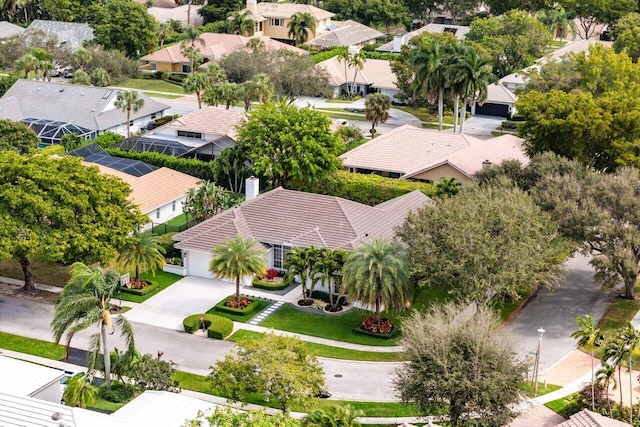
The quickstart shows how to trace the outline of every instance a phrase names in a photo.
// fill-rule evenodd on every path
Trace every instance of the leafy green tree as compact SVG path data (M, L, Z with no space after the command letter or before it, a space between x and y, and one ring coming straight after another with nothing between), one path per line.
M208 181L202 181L198 189L190 189L183 204L183 210L187 218L190 225L194 225L204 221L212 217L233 206L235 202L235 198L233 194L212 182Z
M87 374L79 373L68 379L63 395L63 400L67 406L85 408L94 404L97 399L98 393L98 388L92 385Z
M541 211L529 195L514 187L497 186L469 187L454 197L442 199L436 205L425 207L411 214L396 234L406 244L413 267L412 273L418 277L420 286L447 286L455 296L482 304L503 300L518 300L520 291L533 289L541 284L553 289L562 276L563 266L561 253L564 249L561 241L557 241L557 229L547 214Z
M364 411L357 410L351 405L340 406L336 405L332 405L326 409L317 409L305 416L300 423L301 427L361 427L361 423L356 418L361 417L365 415Z
M496 16L504 14L506 12L516 9L525 10L530 12L534 12L547 7L549 2L546 0L485 0L484 2L490 9L492 14Z
M217 362L209 375L215 390L232 399L246 403L250 393L260 393L276 400L283 412L287 413L292 405L297 404L307 408L311 402L312 397L319 393L324 385L324 377L322 369L316 358L309 353L304 342L298 338L266 333L263 339L248 339L239 341L237 351L226 355L224 360Z
M120 109L124 112L126 112L126 119L127 137L131 136L130 128L131 118L131 111L136 112L141 109L144 105L144 99L140 98L138 92L134 90L126 90L122 91L119 91L116 97L115 106Z
M612 26L620 18L630 12L636 11L638 7L638 3L634 0L601 1L599 0L563 0L559 3L568 9L574 10L584 33L579 34L582 39L588 39L592 37L598 24L608 24Z
M193 420L188 420L182 427L189 427L204 426L206 421L209 427L229 426L240 427L297 427L300 425L299 421L285 414L268 415L265 411L250 410L246 411L237 411L231 408L217 406L213 412L209 414L199 414L197 418Z
M441 6L443 11L447 12L451 15L453 24L457 23L459 17L474 9L477 5L477 2L474 0L441 0L437 2Z
M374 307L374 322L380 322L380 313L383 307L389 310L402 310L411 299L412 291L409 262L404 250L401 246L380 238L374 240L370 243L364 243L346 256L343 271L342 290L352 298L361 302L364 308Z
M319 252L317 248L312 246L308 248L295 247L289 252L284 264L287 276L293 281L297 275L300 279L303 293L303 305L310 305L307 303L311 302L307 288L308 283L313 275L314 265L318 258ZM311 280L312 289L315 281Z
M66 331L66 343L69 348L74 334L97 324L99 331L91 337L88 359L88 370L91 371L96 366L101 347L103 358L106 388L111 389L110 355L107 338L116 325L121 331L121 336L125 339L129 353L135 351L133 331L130 324L124 316L112 317L109 310L110 299L115 291L120 279L119 273L113 270L105 271L98 267L90 267L77 261L72 267L70 280L64 288L54 308L54 315L51 325L55 342L59 343Z
M204 24L212 23L225 20L230 13L241 9L244 3L240 0L207 0L203 6L198 10L198 14L202 16Z
M612 32L615 39L613 46L614 50L618 53L626 50L627 54L636 62L640 56L640 39L637 34L640 33L640 13L633 12L624 16L616 22Z
M161 237L153 234L150 229L142 232L138 231L134 232L120 252L118 259L119 264L126 270L134 268L135 272L134 281L138 283L141 282L140 273L151 270L155 276L155 269L162 269L165 264L165 249L162 244Z
M205 42L193 25L187 25L183 32L185 39L181 45L182 47L189 46L188 55L190 59L190 73L193 74L195 73L195 59L196 53L199 54L199 49L196 48L196 43L198 43L201 47L205 47Z
M438 409L445 411L452 426L483 425L507 425L516 415L512 409L520 400L520 386L526 367L523 361L517 359L516 352L510 341L494 334L501 323L491 308L480 306L475 314L464 307L449 303L444 305L433 305L427 313L415 312L403 322L403 340L408 362L396 371L393 383L397 393L403 402L416 404L422 414L427 415Z
M209 271L221 279L234 279L236 286L235 300L240 304L240 281L246 277L261 276L266 272L266 268L263 251L253 248L257 245L256 241L249 239L245 240L238 234L235 238L230 238L223 244L212 249L213 258L210 262Z
M310 96L329 97L332 92L326 72L316 67L312 57L309 55L301 55L285 50L278 50L271 52L268 56L270 59L270 65L267 69L267 73L274 85L275 93L282 98L288 99L289 103L293 103L299 96Z
M296 45L305 43L309 39L309 35L315 33L316 27L316 20L308 11L303 13L296 13L292 15L287 26L288 26L288 37L290 37Z
M576 322L578 323L579 329L575 331L570 336L578 340L578 345L585 348L590 351L591 359L591 372L592 376L591 385L592 411L595 411L595 393L594 386L595 388L594 367L593 356L594 348L601 345L604 338L600 331L600 329L595 326L593 318L589 315L585 315L584 317L577 317Z
M232 13L228 19L227 24L228 22L227 32L230 34L239 34L237 35L252 37L255 31L255 22L249 15L249 11L243 13L237 12Z
M440 196L444 196L449 197L453 196L459 193L462 183L458 181L455 177L450 178L442 177L436 184L436 194Z
M0 151L10 150L22 154L26 153L30 150L37 147L40 140L35 132L31 128L24 124L19 122L15 122L8 119L0 119Z
M579 71L578 63L575 57L565 58L561 61L549 61L543 65L540 69L533 69L526 72L528 79L526 86L522 92L534 91L545 93L553 90L557 90L569 93L574 89L578 88L582 83L582 78Z
M69 133L69 134L64 135L60 140L61 145L65 147L65 151L71 151L77 148L81 145L83 141L77 134L73 133Z
M202 105L201 96L203 92L208 86L207 76L202 73L192 73L183 80L182 85L185 92L190 93L195 93L197 98L198 104L198 108L200 109Z
M172 361L165 361L155 357L150 354L145 354L137 359L131 370L130 379L134 382L136 389L143 391L148 390L179 392L178 382L172 378L175 373L177 365Z
M147 11L144 5L126 0L111 0L98 9L98 16L94 27L96 40L103 46L122 51L130 58L137 58L148 53L157 46L158 22Z
M78 70L73 73L73 77L71 82L72 84L85 85L91 85L91 79L90 75L86 72L82 70Z
M23 156L7 151L0 156L0 215L3 219L0 225L0 258L13 258L19 262L23 271L25 283L22 291L36 293L31 266L31 258L41 256L50 261L70 263L77 259L90 263L112 261L130 233L144 223L143 217L127 198L130 192L129 186L113 176L101 174L98 168L83 166L80 159L70 157L56 158L34 155Z
M386 32L390 33L391 27L397 25L406 26L410 21L406 5L400 2L389 0L368 0L363 4L362 13L364 15L366 23L371 24L376 26L380 25L386 27Z
M220 155L213 160L212 170L215 181L223 185L233 193L240 194L243 192L243 188L246 178L253 175L251 168L246 161L247 158L242 147L237 146L223 149Z
M329 119L323 114L314 110L280 102L261 104L249 112L247 122L239 128L237 144L243 147L248 157L253 163L253 171L269 180L272 186L287 186L291 181L302 182L309 182L337 170L340 163L337 156L341 149L341 141L331 133Z
M365 100L365 119L372 122L371 137L375 138L375 128L376 124L386 122L389 117L389 113L388 112L391 107L391 102L388 96L381 94L369 94Z

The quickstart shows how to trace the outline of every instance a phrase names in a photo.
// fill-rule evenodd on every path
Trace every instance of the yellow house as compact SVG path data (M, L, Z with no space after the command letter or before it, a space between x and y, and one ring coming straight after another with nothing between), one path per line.
M274 39L287 42L293 42L288 33L288 24L292 16L298 13L309 13L316 21L316 27L315 31L308 31L309 35L308 40L314 39L318 33L328 31L332 18L334 14L325 10L307 4L259 2L255 0L246 0L246 8L240 11L241 14L247 12L249 18L254 20L256 25L255 32L255 36L267 36Z

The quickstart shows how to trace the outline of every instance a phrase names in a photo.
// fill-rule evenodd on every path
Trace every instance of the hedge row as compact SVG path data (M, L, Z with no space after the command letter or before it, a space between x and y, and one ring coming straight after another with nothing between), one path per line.
M361 174L338 171L323 178L316 180L310 185L306 186L294 185L291 189L339 197L372 206L382 203L415 190L419 190L429 197L436 195L436 187L432 184L383 177L373 174Z
M252 283L253 287L272 291L276 291L286 289L290 284L289 280L284 280L281 282L277 283L258 281L260 280L254 280Z
M211 162L205 162L200 160L194 159L178 158L153 152L149 152L127 151L114 148L109 148L104 150L109 154L113 156L124 158L139 160L158 167L167 167L193 176L205 180L213 181L214 179Z
M207 329L207 334L209 338L224 339L232 333L233 329L233 321L223 317L211 314L195 314L190 316L189 316L183 320L183 324L185 332L192 333L201 328L200 318L204 317L205 328Z
M122 292L135 295L142 296L146 295L156 290L158 286L156 283L151 282L147 282L148 284L147 286L141 289L132 289L134 288L121 287Z
M249 314L257 310L260 305L260 301L255 299L249 298L252 302L248 306L243 309L230 307L226 306L226 302L232 297L226 297L215 306L216 310L232 314L239 315L244 315Z

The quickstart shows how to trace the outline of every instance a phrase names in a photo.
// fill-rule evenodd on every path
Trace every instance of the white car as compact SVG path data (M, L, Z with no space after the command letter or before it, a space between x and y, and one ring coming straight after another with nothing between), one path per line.
M337 119L333 120L334 123L343 126L348 126L349 124L348 120L342 119Z

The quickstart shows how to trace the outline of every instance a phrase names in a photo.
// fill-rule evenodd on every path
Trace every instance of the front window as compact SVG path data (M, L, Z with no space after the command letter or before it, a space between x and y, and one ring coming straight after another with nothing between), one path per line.
M191 68L189 64L182 64L182 72L185 73L191 73Z
M285 262L288 257L288 255L292 248L289 246L277 245L273 245L273 268L278 269L282 269Z
M276 18L270 18L270 26L276 26L283 27L284 25L284 19Z
M177 136L180 137L198 139L202 139L202 133L197 132L183 131L177 131Z

